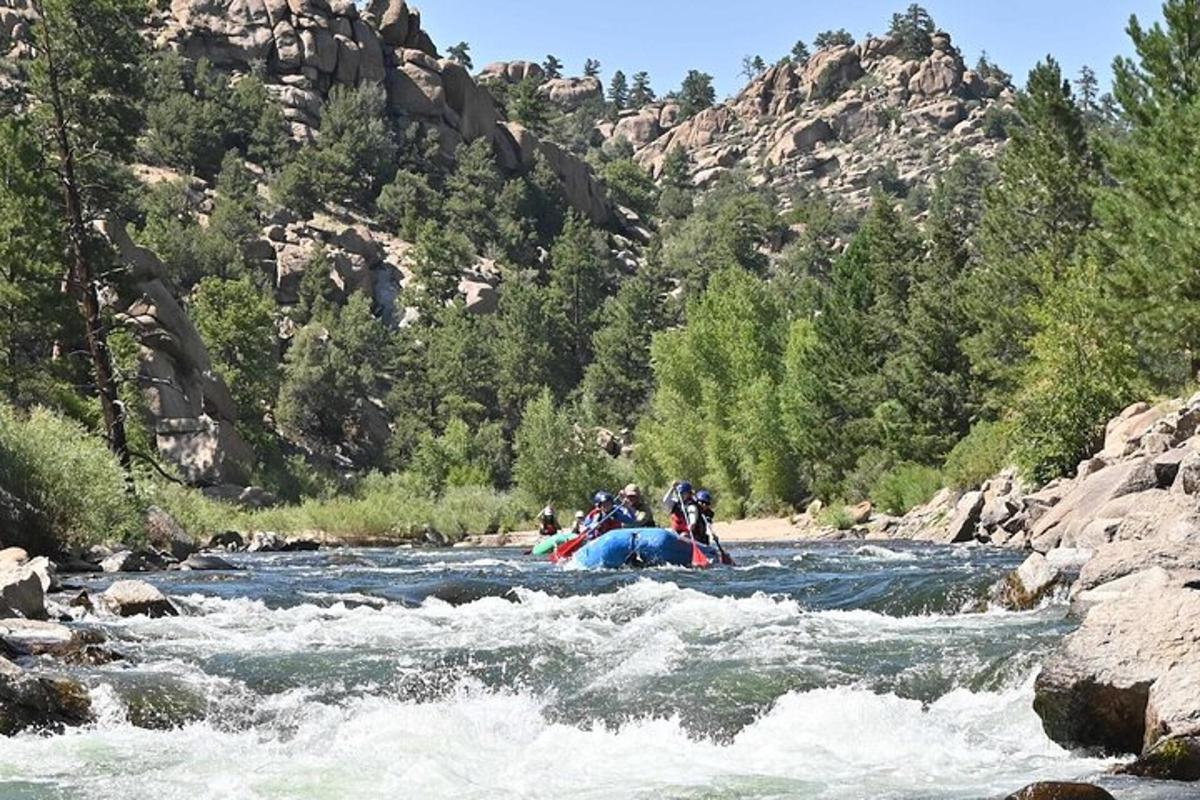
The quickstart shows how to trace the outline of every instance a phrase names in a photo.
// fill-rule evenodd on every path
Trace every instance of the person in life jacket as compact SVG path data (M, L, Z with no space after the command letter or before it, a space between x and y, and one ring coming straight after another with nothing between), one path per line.
M584 532L584 523L586 516L584 511L576 511L574 517L572 532L578 536Z
M690 520L699 514L692 486L688 481L679 481L672 486L663 499L663 503L670 516L670 528L676 533L683 536L690 536L692 527Z
M706 490L701 490L694 495L696 503L694 516L689 512L690 533L693 539L701 544L707 545L711 543L710 532L715 512L712 507L713 501L711 493Z
M539 523L538 530L541 536L553 536L560 532L560 527L554 507L548 505L543 509L539 518Z
M618 529L623 527L628 518L619 507L615 507L615 498L608 491L598 491L594 497L594 507L584 520L582 527L589 539L595 539L612 530Z
M641 528L655 528L656 524L650 511L641 494L640 487L636 484L630 484L625 487L620 496L622 506L625 511L632 519L632 524L626 526Z

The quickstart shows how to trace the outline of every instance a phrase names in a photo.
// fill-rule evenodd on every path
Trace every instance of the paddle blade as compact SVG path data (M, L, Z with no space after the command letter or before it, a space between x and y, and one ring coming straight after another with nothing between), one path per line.
M569 557L587 541L587 536L582 534L581 535L560 545L551 556L551 561L556 563Z
M710 560L703 552L694 538L692 540L692 567L697 568L706 568L710 566Z

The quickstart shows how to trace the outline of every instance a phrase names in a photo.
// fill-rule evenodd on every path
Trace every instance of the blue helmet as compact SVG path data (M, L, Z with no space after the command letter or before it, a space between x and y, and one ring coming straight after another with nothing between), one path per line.
M606 503L611 503L615 501L613 495L606 491L600 490L594 496L594 503L596 506L600 506Z
M697 493L696 494L695 498L699 503L710 504L712 503L712 496L710 492L706 490L702 490Z
M677 489L681 495L682 494L690 493L693 491L693 487L691 483L686 481L682 481L677 484Z

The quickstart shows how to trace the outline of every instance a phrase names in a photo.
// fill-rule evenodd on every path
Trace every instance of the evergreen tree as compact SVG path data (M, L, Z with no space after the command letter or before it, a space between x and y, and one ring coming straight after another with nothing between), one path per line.
M629 106L633 108L641 108L656 99L656 95L650 84L650 78L647 72L640 71L634 74L632 81L632 86L629 97Z
M766 64L761 56L747 56L743 57L741 69L741 74L747 81L752 80L766 70Z
M996 80L1005 85L1011 84L1012 76L989 59L986 51L982 51L975 67L975 72L982 78L986 79L990 78Z
M491 144L487 139L479 139L471 143L460 145L457 151L455 170L446 181L442 208L450 229L460 236L465 236L479 252L497 238L496 223L493 210L503 184Z
M683 147L677 146L667 152L661 174L662 190L659 202L659 213L669 219L683 219L692 213L694 189L691 179L689 157Z
M441 308L457 297L461 273L474 259L473 248L464 235L454 230L431 221L423 223L419 229L415 245L413 279L413 285L408 288L406 302L415 307L429 319L435 319Z
M426 339L424 375L429 393L435 400L435 424L442 426L455 417L476 427L497 415L495 371L490 359L491 342L495 338L492 317L479 317L469 312L461 302L446 304L432 313L424 335Z
M263 413L275 401L279 388L279 371L277 357L276 308L272 297L257 288L246 278L228 280L217 277L209 277L200 282L191 298L188 310L212 358L214 367L230 389L242 420L256 426L261 425Z
M103 251L89 225L91 215L101 214L106 204L105 188L111 185L105 178L124 155L130 153L139 123L139 98L143 89L141 62L143 46L139 31L147 10L138 0L32 0L37 19L32 35L37 47L31 69L32 117L45 141L52 142L49 161L56 174L63 200L60 211L66 240L68 287L79 304L109 445L127 472L131 465L124 422L100 298L98 278L102 271L97 262Z
M449 58L457 62L468 70L474 69L472 59L470 55L470 45L464 41L460 41L459 43L447 49L447 53Z
M904 13L896 13L892 17L889 35L898 40L900 54L907 59L913 60L927 57L932 51L932 36L935 30L935 25L928 11L917 3L912 3Z
M976 371L989 383L992 409L1002 406L1010 394L1028 354L1028 342L1036 329L1031 315L1050 285L1062 277L1094 223L1093 197L1100 166L1086 136L1082 113L1056 62L1049 58L1032 69L1027 87L1016 102L1021 124L1014 129L999 166L999 176L986 191L986 206L979 237L981 267L974 272L966 293L967 308L977 329L964 342Z
M434 188L424 174L408 169L400 169L390 183L383 188L376 204L380 222L410 241L416 238L422 224L427 221L438 221L441 217L443 194Z
M542 65L546 80L552 80L562 78L562 71L563 64L555 55L548 55Z
M492 342L492 353L500 412L510 431L515 429L527 405L547 387L561 400L567 389L563 376L561 342L549 292L527 276L518 274L507 279L502 285L495 335Z
M811 55L807 45L803 40L798 40L790 51L790 57L794 63L802 66L806 65Z
M1200 253L1200 200L1195 189L1200 183L1200 165L1194 155L1200 147L1200 2L1195 0L1169 0L1163 7L1165 26L1157 24L1145 30L1134 17L1128 28L1138 59L1122 58L1115 63L1114 93L1129 127L1128 135L1112 143L1110 168L1115 180L1100 193L1099 213L1106 234L1100 241L1106 262L1115 265L1113 301L1128 339L1134 342L1158 387L1173 387L1195 376L1200 367L1200 277L1195 267Z
M817 35L814 40L814 46L818 51L838 46L853 46L855 42L854 38L849 32L844 29L839 29L835 31L827 30L822 32Z
M629 107L629 90L626 77L623 71L618 70L613 74L608 91L608 99L613 108L619 111Z
M527 77L511 88L508 98L508 110L510 118L537 134L545 133L548 128L548 111L545 96L539 91L540 83L532 77Z
M678 99L680 110L680 119L686 119L715 104L715 91L712 84L712 76L695 70L690 69L682 84L678 94Z
M605 303L602 326L596 330L592 340L594 359L587 369L583 385L583 394L591 406L597 408L600 422L617 427L634 427L654 388L654 377L650 362L650 346L653 333L662 328L665 318L661 310L660 288L651 271L643 269L625 281L616 294Z
M591 360L591 336L601 318L604 299L610 294L610 283L606 268L607 254L602 242L588 223L575 212L570 212L562 232L551 250L552 271L550 284L569 357L568 385L574 385L581 378L584 369Z
M601 63L597 60L589 57L585 62L583 68L583 75L586 77L590 77L594 78L599 76L601 68Z

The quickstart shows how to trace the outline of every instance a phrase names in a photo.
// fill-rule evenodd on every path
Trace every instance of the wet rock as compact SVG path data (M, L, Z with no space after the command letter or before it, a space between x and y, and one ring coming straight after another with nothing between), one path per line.
M1008 796L1005 800L1115 800L1107 790L1091 784L1056 782L1041 782L1030 785L1019 791Z
M0 572L16 569L29 561L29 555L25 549L18 547L9 547L0 550Z
M1015 571L1009 575L999 584L995 593L996 601L1004 607L1018 611L1032 609L1061 584L1062 574L1056 567L1052 566L1045 556L1035 552Z
M105 646L105 636L101 630L89 628L72 628L57 622L22 620L7 620L0 622L0 644L10 657L26 657L49 656L65 663L79 665L97 665L119 660L123 657Z
M1159 780L1192 781L1200 780L1200 737L1180 737L1166 739L1152 748L1130 765L1120 770L1124 773Z
M1166 586L1128 594L1092 607L1078 630L1069 636L1047 662L1036 680L1034 706L1049 737L1065 746L1098 747L1114 753L1142 753L1147 731L1147 706L1152 684L1178 665L1200 664L1200 592L1175 585Z
M320 543L314 540L300 539L290 539L281 548L283 552L313 552L320 550Z
M277 533L271 532L257 531L253 535L249 544L246 548L248 552L277 552L282 550L286 543Z
M180 569L186 571L231 571L239 569L224 559L212 554L193 554L181 563Z
M179 612L157 588L143 581L135 580L125 580L114 583L102 597L105 606L116 615L124 617L143 615L152 617L177 616Z
M213 536L210 540L208 546L209 549L222 549L228 551L239 551L245 549L246 545L242 536L237 531L227 531Z
M126 717L131 725L150 730L172 730L201 721L207 716L209 705L208 699L194 687L183 680L172 676L131 672L111 677L111 684L116 695L125 707Z
M4 658L0 657L0 735L12 735L24 730L59 732L65 727L85 724L92 719L90 699L86 689L76 681L58 676L39 675L26 671Z
M106 573L137 572L143 572L149 570L150 566L145 558L141 555L128 550L123 550L104 558L100 563L101 570Z

